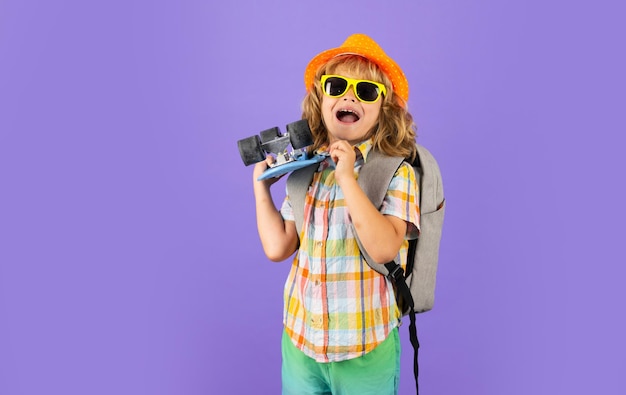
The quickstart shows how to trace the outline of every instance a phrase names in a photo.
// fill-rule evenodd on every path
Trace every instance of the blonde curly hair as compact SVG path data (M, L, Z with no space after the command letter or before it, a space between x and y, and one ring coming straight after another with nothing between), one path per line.
M325 74L333 74L340 65L348 72L361 78L380 82L385 85L387 92L383 99L377 122L368 133L366 138L372 138L374 148L389 156L398 156L413 160L416 154L416 126L411 115L406 108L406 103L399 96L394 94L391 81L376 65L365 58L357 55L343 55L331 59L326 64L319 68L316 74L313 87L307 94L302 103L302 117L308 121L313 137L314 143L310 150L315 151L328 143L328 133L324 124L321 111L321 103L324 94L320 82L321 76Z

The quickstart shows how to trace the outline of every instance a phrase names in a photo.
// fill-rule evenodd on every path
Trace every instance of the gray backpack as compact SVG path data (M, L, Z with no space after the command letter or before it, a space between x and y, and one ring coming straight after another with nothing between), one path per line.
M357 238L361 253L371 268L389 278L394 285L398 303L403 315L409 315L411 323L409 327L410 339L414 349L414 374L417 388L418 368L417 358L419 345L415 323L415 314L431 310L433 306L439 250L445 207L442 180L439 167L435 159L427 149L418 144L416 159L412 162L419 186L420 232L419 238L409 242L406 274L397 261L384 264L375 263L369 256ZM358 183L376 208L380 208L392 178L398 168L406 158L390 157L372 149L359 174ZM287 182L287 189L293 211L298 232L302 229L303 224L305 196L318 165L316 164L290 173Z

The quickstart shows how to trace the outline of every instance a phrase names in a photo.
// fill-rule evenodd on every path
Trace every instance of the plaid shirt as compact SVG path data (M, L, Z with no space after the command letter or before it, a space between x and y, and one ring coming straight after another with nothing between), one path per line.
M287 333L295 345L307 355L319 362L332 362L346 360L362 356L380 344L399 323L400 315L390 281L370 268L360 253L341 188L335 182L333 161L328 159L321 163L306 196L303 229L299 230L301 242L285 285L284 296L284 323ZM419 211L417 204L418 188L413 168L405 162L397 171L391 182L381 209L382 214L395 216L407 221L407 234L399 252L404 268L409 239L418 237ZM355 172L357 176L371 149L371 139L358 145ZM287 195L281 209L284 220L294 221L293 212Z

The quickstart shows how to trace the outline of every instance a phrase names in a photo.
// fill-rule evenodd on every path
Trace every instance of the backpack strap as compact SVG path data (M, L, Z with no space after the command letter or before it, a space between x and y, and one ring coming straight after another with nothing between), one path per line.
M320 163L316 163L301 169L296 170L289 174L287 181L287 191L293 211L296 229L299 236L301 231L302 231L304 219L304 210L306 194L312 181L313 176Z
M368 159L360 171L358 182L360 186L377 209L380 210L390 184L394 175L405 159L401 157L390 157L373 150L368 154ZM414 375L416 386L416 393L419 394L418 374L419 376L418 354L419 344L416 326L416 313L414 307L414 301L409 287L407 283L404 271L398 262L394 261L384 264L376 263L367 253L356 236L360 251L370 267L388 278L394 284L396 293L401 297L396 300L402 300L404 306L399 306L402 310L407 311L410 319L409 332L410 341L414 350ZM417 239L409 241L407 265L412 264L416 253ZM419 163L419 156L413 166Z
M372 149L369 153L366 161L360 170L357 182L366 195L370 200L377 210L380 210L390 184L393 177L405 158L401 157L390 157L376 150ZM389 275L389 271L385 265L374 261L363 247L360 240L356 234L356 230L353 228L354 233L361 253L368 264L372 269L385 276Z
M414 350L413 364L414 366L414 375L416 387L416 394L419 395L419 387L418 378L419 374L418 351L420 346L417 334L416 321L416 312L414 306L414 300L410 289L407 283L403 268L397 263L393 261L384 265L389 273L387 276L395 286L395 289L401 298L403 306L399 306L402 310L407 311L410 319L409 330L409 338ZM415 240L410 240L407 264L414 259L416 242ZM396 297L397 301L400 298Z

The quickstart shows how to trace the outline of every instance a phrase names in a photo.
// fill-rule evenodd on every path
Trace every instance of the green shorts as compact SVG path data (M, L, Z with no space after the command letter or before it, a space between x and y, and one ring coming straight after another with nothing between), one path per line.
M370 352L361 357L340 362L320 363L307 356L293 344L287 334L283 331L282 344L282 395L288 395L348 395L352 394L365 395L371 394L380 395L394 395L398 393L400 369L400 342L397 327L390 334L388 338Z

